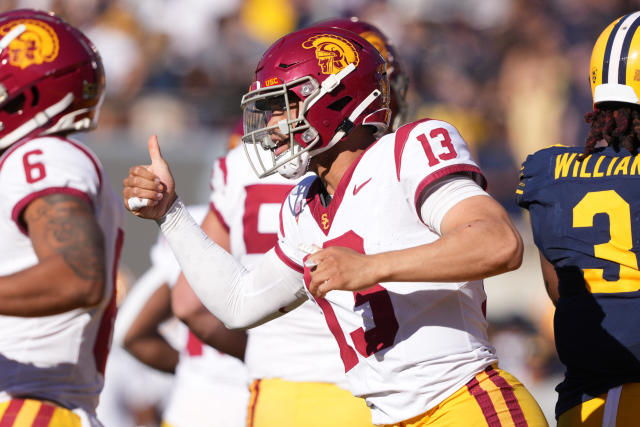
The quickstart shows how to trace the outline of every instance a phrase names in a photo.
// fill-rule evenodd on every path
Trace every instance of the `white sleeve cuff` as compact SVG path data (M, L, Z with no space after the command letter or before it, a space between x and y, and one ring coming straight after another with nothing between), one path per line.
M429 192L420 208L421 217L426 226L436 234L441 235L440 225L447 212L455 205L463 200L474 196L483 195L488 196L488 193L481 188L476 182L469 177L464 175L451 175L435 183L432 187L427 190Z

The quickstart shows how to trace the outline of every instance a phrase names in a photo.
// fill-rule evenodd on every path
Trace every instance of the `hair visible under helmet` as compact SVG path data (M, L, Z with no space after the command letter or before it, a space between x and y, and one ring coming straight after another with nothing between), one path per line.
M591 57L590 78L594 107L593 111L585 114L585 121L592 126L585 143L585 155L592 153L598 142L603 140L616 149L623 148L636 154L640 145L640 33L637 29L640 25L640 11L629 14L615 20L600 34L594 46Z

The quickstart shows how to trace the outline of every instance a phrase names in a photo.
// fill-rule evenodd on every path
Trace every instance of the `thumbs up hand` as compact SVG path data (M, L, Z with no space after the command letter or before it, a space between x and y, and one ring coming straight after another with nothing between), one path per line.
M123 201L126 209L136 216L149 219L157 219L163 216L176 198L175 185L169 166L162 156L156 135L152 135L148 141L148 148L151 161L151 165L138 165L130 168L129 174L123 181Z

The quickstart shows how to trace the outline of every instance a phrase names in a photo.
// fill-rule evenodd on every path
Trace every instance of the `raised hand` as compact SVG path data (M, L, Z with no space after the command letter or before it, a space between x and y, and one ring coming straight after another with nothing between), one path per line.
M148 148L151 161L151 165L139 165L131 167L128 175L123 181L123 201L126 209L136 216L148 219L157 219L163 216L176 198L174 179L167 163L162 156L156 135L152 135L148 141Z

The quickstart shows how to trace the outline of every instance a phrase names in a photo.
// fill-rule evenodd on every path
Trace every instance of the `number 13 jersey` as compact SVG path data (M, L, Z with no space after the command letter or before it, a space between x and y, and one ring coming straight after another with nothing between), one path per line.
M496 361L495 351L488 342L483 307L486 298L481 281L459 283L395 282L380 283L363 292L331 291L323 298L315 299L339 347L350 389L354 395L365 397L371 410L373 424L390 424L411 418L432 408L463 386L479 372ZM467 174L483 185L484 179L457 130L448 123L435 120L424 120L409 124L377 141L353 164L341 180L329 205L323 206L321 183L317 177L305 178L289 195L282 206L279 239L276 251L284 263L304 274L307 285L309 271L303 267L306 254L300 246L313 244L319 247L344 246L368 255L418 246L437 240L440 236L420 219L420 212L426 188L440 178L454 173Z

